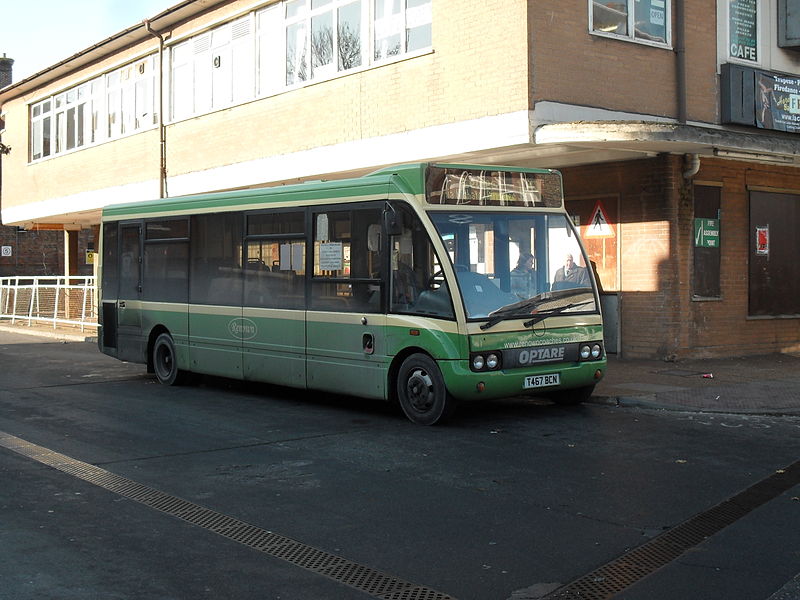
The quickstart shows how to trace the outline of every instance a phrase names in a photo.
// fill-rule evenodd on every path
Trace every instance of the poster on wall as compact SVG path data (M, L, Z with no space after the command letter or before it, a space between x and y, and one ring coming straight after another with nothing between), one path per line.
M731 58L753 62L758 62L758 0L729 0L729 54Z
M759 128L776 130L796 133L800 133L800 78L759 71L756 71L756 124Z
M769 255L769 226L756 227L756 255Z

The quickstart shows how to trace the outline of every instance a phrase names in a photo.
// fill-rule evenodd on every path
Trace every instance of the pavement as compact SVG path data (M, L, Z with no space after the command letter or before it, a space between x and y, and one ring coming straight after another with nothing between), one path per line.
M772 354L725 358L685 359L668 362L657 360L623 359L609 355L607 374L596 387L591 401L607 404L675 410L705 412L782 415L800 415L800 353L772 353Z
M800 352L724 358L684 359L668 362L660 360L626 359L609 354L607 374L598 384L590 402L625 407L635 407L682 411L782 415L800 415ZM45 337L64 342L96 342L96 330L92 327L81 328L39 323L29 325L25 321L0 320L0 331Z

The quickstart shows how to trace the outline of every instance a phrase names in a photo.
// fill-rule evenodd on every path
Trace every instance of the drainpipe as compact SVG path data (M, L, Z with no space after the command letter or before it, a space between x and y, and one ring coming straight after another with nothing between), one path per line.
M683 172L684 179L688 180L699 172L700 166L700 159L699 155L695 153L696 154L688 154L684 155L684 161L686 168Z
M686 124L687 120L687 106L685 40L686 28L684 6L684 0L675 0L676 18L675 38L677 98L678 108L678 120L680 124Z
M143 21L146 30L159 41L158 67L158 101L159 105L158 114L158 125L160 140L160 158L159 181L159 197L164 198L168 197L167 184L167 157L166 130L164 120L164 91L163 78L164 42L163 36L152 29L149 19Z

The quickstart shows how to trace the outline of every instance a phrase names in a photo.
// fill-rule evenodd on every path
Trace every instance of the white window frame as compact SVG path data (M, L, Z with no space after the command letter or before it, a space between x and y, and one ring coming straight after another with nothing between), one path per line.
M369 34L371 29L369 25L369 7L372 0L289 0L283 4L284 65L284 86L289 87L301 86L313 82L329 79L364 67L369 64ZM358 63L348 67L339 63L339 18L342 10L359 3L359 24L360 58ZM315 53L313 45L314 23L330 15L331 26L331 53L329 62L319 65L314 64ZM288 55L290 29L296 36L295 55L293 59ZM288 70L290 60L295 72L304 67L305 77L291 79ZM298 51L301 47L303 54Z
M29 104L30 163L153 128L158 124L159 85L166 86L169 102L167 121L172 123L297 88L432 52L432 0L283 0L248 12L228 21L174 41L168 48L163 83L157 76L157 54L152 54L123 65L96 78ZM303 38L306 44L308 77L300 81L287 82L287 29L294 24L303 24ZM333 24L333 54L330 62L313 69L310 49L313 19L329 15ZM390 56L376 53L376 31L383 26L375 17L379 5L392 11L390 23L400 34L400 50ZM351 64L342 65L339 50L339 21L353 23L357 13L360 57ZM83 86L81 94L90 95L81 121L83 140L66 148L67 131L77 131L77 112L68 113L70 103L66 98ZM44 155L43 130L48 118L50 129L49 154ZM421 43L409 49L410 31L421 31ZM50 113L33 116L34 106L41 110L50 101ZM343 12L356 4L359 9L353 13ZM43 156L32 158L37 147ZM287 17L287 11L292 7L299 9ZM58 96L63 106L54 107ZM75 122L68 126L70 115Z
M619 3L626 3L627 7L627 33L608 32L594 29L594 0L588 0L589 34L605 37L664 48L672 48L672 0L664 0L665 32L666 41L662 42L655 40L650 40L644 37L636 37L635 24L635 8L637 0L619 0Z
M155 67L156 55L150 55L99 76L29 104L29 161L34 162L67 154L88 147L153 128L158 120L156 71ZM50 125L50 146L48 154L44 153L43 125L48 118ZM116 112L109 112L109 98L116 102Z
M432 48L432 0L283 0L250 12L246 15L175 41L169 48L169 122L175 122L272 95L431 52ZM252 35L241 49L239 62L231 56L232 64L242 62L247 72L245 87L237 91L236 82L232 99L223 101L215 91L213 68L206 66L218 56L223 63L228 55L223 29L248 18ZM402 26L402 48L396 55L375 59L376 2L399 7L398 21ZM351 6L359 1L360 64L345 66L340 64L338 43L340 11ZM328 63L313 69L311 51L312 21L328 13L335 25L333 33L333 59ZM299 39L305 52L304 79L291 78L287 70L289 63L287 37L289 29L299 32ZM427 43L408 50L408 32L419 27L428 28ZM295 60L298 69L303 62L301 52Z
M184 40L170 48L170 114L172 122L207 113L250 101L256 97L256 70L257 60L255 18L253 12Z
M370 43L371 47L370 62L374 64L381 64L423 51L431 45L408 49L408 34L410 30L428 25L432 27L432 0L428 1L422 0L369 0L371 13L370 24ZM400 47L398 52L394 54L388 54L385 47L379 48L379 42L397 34L400 34ZM378 33L381 28L392 31L379 38ZM378 19L379 5L383 5L383 17ZM399 3L398 12L393 11L394 5Z

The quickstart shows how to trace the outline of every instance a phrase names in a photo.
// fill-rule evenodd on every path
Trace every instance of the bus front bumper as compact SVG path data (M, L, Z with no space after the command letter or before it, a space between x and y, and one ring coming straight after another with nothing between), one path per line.
M460 400L494 399L522 395L542 395L548 392L593 386L603 378L607 367L607 362L605 358L600 360L539 366L535 368L474 372L469 367L467 361L439 361L439 366L450 394Z

